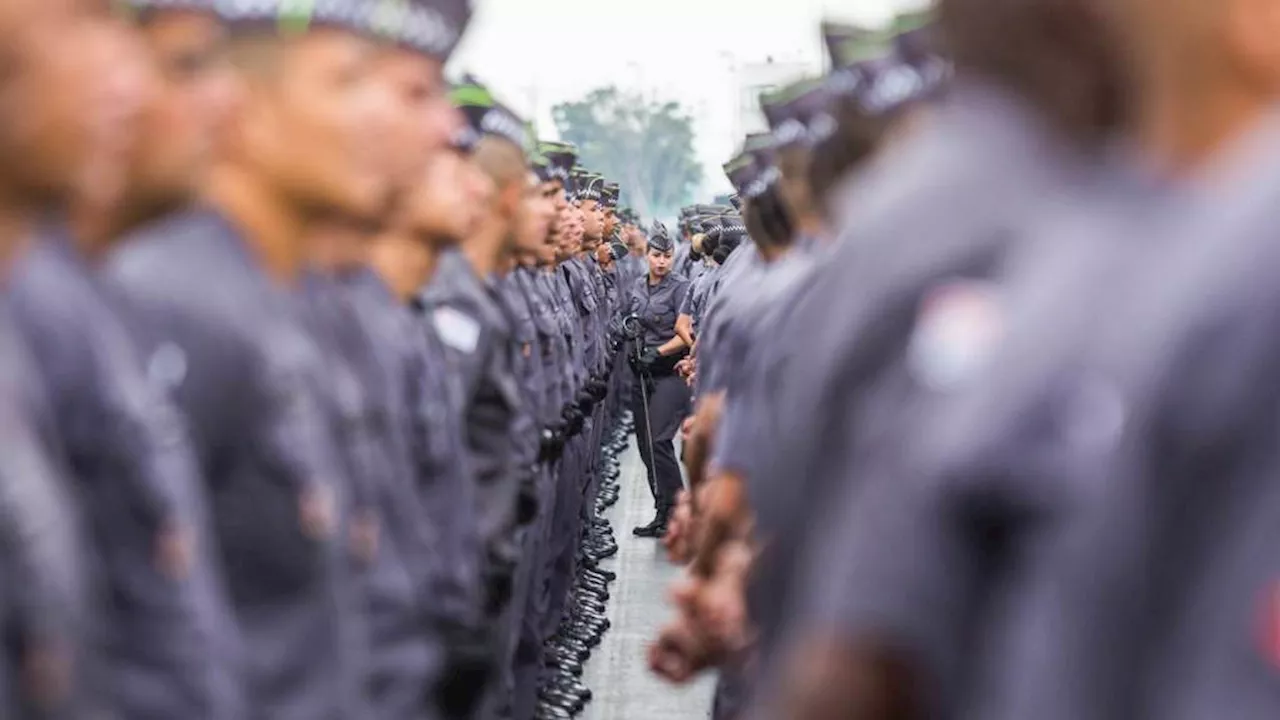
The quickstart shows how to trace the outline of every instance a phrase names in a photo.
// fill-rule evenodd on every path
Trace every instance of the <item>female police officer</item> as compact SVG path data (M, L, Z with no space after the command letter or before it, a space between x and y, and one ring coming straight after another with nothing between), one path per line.
M627 310L632 347L630 355L635 372L632 408L636 421L637 444L647 469L656 512L652 522L633 531L638 537L662 537L665 533L667 521L683 483L673 441L688 410L690 400L689 389L675 371L676 363L688 353L687 345L674 331L680 304L688 289L688 279L672 271L673 241L661 222L655 222L647 247L648 272L634 281L629 293Z

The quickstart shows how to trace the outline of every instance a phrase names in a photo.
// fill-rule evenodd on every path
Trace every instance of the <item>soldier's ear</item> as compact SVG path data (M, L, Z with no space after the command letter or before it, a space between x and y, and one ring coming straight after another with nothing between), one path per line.
M502 187L499 193L498 202L499 206L506 217L514 217L524 200L524 189L522 183L516 182L509 182Z
M1280 91L1280 7L1266 0L1221 0L1225 5L1227 22L1226 27L1232 51L1245 70L1273 95Z

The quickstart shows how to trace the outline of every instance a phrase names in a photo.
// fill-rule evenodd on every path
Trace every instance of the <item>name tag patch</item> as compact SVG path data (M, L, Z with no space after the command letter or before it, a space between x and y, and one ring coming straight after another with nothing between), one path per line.
M453 308L445 307L434 310L433 321L443 342L452 348L466 354L470 354L476 351L480 334L480 325L475 319Z

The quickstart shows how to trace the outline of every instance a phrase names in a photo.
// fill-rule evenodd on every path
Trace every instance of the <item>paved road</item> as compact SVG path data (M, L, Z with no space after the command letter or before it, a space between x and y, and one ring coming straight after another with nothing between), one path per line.
M652 520L653 506L642 465L633 440L623 457L620 499L607 515L614 527L619 545L619 554L603 565L619 574L612 587L608 613L613 624L587 665L585 678L595 697L580 717L584 720L703 720L708 717L715 678L707 677L687 687L678 688L661 682L648 672L645 661L646 647L670 614L665 601L668 587L680 570L668 563L658 541L632 537L631 529Z

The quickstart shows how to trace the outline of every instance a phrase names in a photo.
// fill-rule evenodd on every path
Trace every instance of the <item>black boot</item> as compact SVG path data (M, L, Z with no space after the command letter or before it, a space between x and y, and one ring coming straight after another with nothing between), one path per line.
M661 538L666 534L668 521L670 513L669 509L663 508L659 508L656 513L654 519L647 525L633 529L633 535L637 537L648 538Z

